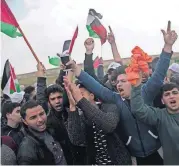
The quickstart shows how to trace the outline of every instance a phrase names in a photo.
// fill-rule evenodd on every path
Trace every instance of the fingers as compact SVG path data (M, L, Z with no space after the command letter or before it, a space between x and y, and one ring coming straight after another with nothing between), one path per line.
M168 21L167 29L167 33L171 31L171 21Z
M171 35L174 39L177 35L177 34L174 30L172 32L171 30Z
M93 38L89 38L85 40L84 44L86 45L90 45L94 43L94 42Z
M60 67L61 70L63 70L67 67L65 65L61 64Z
M70 60L70 61L65 64L67 65L75 65L76 64L74 60Z
M69 77L65 76L64 75L63 80L65 84L69 84L70 83L68 78Z
M166 34L165 30L162 29L161 31L164 37Z
M44 73L46 70L45 66L41 63L43 62L39 62L37 65L37 69L38 71L42 71L42 69Z
M79 88L80 86L80 84L79 84L75 87Z

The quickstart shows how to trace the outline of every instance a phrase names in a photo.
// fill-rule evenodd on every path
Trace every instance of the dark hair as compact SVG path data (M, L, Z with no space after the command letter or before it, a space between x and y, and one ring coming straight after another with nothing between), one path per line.
M126 74L125 70L127 67L127 65L123 65L116 68L116 70L118 75L122 74Z
M49 100L49 97L51 93L57 93L55 92L63 93L63 89L60 85L54 84L52 85L51 85L45 89L45 95L47 100Z
M8 100L9 101L5 101L2 106L2 116L7 119L6 116L7 113L12 113L14 109L20 106L20 103L12 103L12 102Z
M162 87L162 95L165 93L163 92L170 91L175 88L177 88L179 91L179 85L178 85L174 83L166 83L168 84L164 84Z
M83 88L87 90L88 92L93 94L94 96L94 101L99 101L95 95L89 90L87 89L89 88L87 88L83 85L81 81L77 80L75 82L76 85L79 85L79 88Z
M2 97L1 95L1 106L2 106L4 102L9 101L11 101L10 97L8 95L4 94L3 95Z
M30 94L35 90L35 87L33 86L27 86L24 90L25 93Z
M36 107L40 105L37 101L33 100L30 100L28 101L24 104L23 104L21 108L20 113L23 119L25 119L26 115L27 108L28 109L30 109Z

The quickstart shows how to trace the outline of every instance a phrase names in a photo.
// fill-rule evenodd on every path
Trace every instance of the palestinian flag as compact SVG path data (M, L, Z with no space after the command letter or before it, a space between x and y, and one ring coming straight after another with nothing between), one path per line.
M94 69L97 69L100 63L99 62L99 57L98 56L94 59L93 64Z
M71 55L72 50L76 39L78 35L78 26L77 26L71 41L70 43L69 50L69 55Z
M21 90L20 91L20 86L17 79L15 74L14 69L10 63L8 59L5 64L2 78L1 87L2 90L4 94L8 95L8 96L14 93L15 92L20 92Z
M94 9L90 9L88 15L87 21L87 25L86 26L89 33L89 36L95 38L100 38L102 46L106 41L107 37L107 31L104 26L103 26L99 20L100 19L102 19L102 15L101 14L96 12Z
M0 17L1 21L0 19L1 25L1 32L2 32L10 37L15 38L18 36L20 37L21 35L22 37L21 33L17 32L17 29L19 26L13 14L7 4L5 0L1 0L1 6Z

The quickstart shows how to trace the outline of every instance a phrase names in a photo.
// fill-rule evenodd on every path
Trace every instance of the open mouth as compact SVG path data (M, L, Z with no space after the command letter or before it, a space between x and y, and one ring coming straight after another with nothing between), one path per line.
M44 123L40 125L37 126L42 129L45 128L45 123Z
M55 109L59 111L60 109L61 111L61 105L56 105Z
M173 101L170 101L171 106L175 106L176 104L176 100L171 100Z
M61 107L60 103L59 105L56 105L56 108L61 108Z
M121 93L125 91L121 88L120 88L117 90Z

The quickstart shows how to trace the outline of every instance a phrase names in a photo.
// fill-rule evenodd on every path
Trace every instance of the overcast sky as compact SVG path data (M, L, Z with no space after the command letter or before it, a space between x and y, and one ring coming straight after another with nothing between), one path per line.
M89 8L93 8L104 16L102 22L105 26L111 25L116 38L117 46L122 57L127 57L131 56L131 49L137 45L140 46L143 50L149 54L159 54L161 51L164 43L162 35L160 31L161 27L166 29L168 19L172 21L172 28L176 30L179 35L179 0L111 0L6 0L18 21L25 34L39 58L42 61L46 68L54 68L48 62L48 56L55 56L57 52L61 53L64 40L70 40L78 23L79 29L79 34L74 46L72 54L72 58L79 62L83 62L85 49L83 44L88 35L85 25ZM6 60L9 59L15 69L16 74L28 73L29 72L36 71L36 62L27 46L22 38L13 39L1 33L1 74ZM108 41L101 47L100 42L97 38L95 41L96 47L95 45L94 55L100 55L102 51L102 57L105 59L111 59L112 55ZM179 39L175 44L174 51L179 52Z

